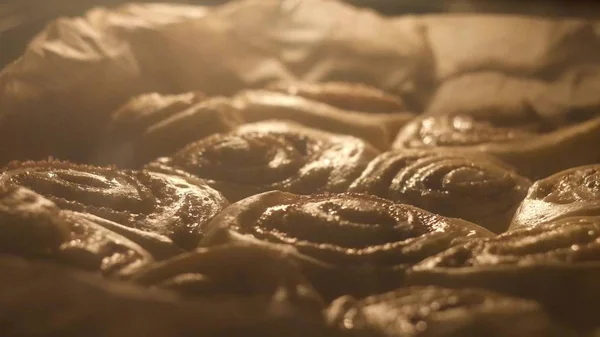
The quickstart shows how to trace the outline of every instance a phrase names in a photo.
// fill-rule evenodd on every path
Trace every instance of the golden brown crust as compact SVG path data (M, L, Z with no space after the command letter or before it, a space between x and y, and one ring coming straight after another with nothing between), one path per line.
M357 180L350 186L349 191L376 195L397 202L413 205L444 216L460 218L476 223L496 233L502 232L507 229L515 210L524 198L531 183L529 180L516 174L512 169L486 156L467 156L457 153L417 150L397 150L384 153L373 160Z
M373 196L357 194L333 194L304 196L274 191L250 197L228 207L209 224L210 233L201 244L212 245L228 242L247 241L291 245L302 255L308 257L312 261L303 261L312 277L311 281L317 283L316 287L325 292L326 296L343 294L347 291L354 293L368 293L380 288L399 287L404 269L453 245L473 239L494 236L490 232L476 225L458 220L444 218L411 206L396 204ZM323 264L330 267L321 268Z
M429 256L434 251L440 251L468 237L492 237L489 232L478 226L441 217L412 206L397 204L373 196L358 194L331 194L304 196L274 191L251 197L231 206L220 214L209 225L210 231L219 228L226 228L238 234L252 237L261 241L291 245L304 254L336 265L361 265L392 266L413 264Z
M452 287L482 287L536 300L546 306L562 319L588 325L595 319L593 313L599 309L600 297L600 288L595 280L600 276L600 217L573 217L562 219L539 227L516 229L490 239L451 248L416 265L407 278L409 284L433 284Z
M162 95L155 93L138 96L113 113L111 120L104 135L104 139L93 161L101 165L114 164L120 167L131 168L138 168L161 156L170 154L175 151L194 141L216 133L229 131L242 122L237 113L228 100L220 97L206 98L196 93L192 92L178 95Z
M330 132L350 135L367 141L377 148L383 150L388 149L394 137L400 128L414 118L415 114L409 112L395 113L367 113L359 111L352 111L341 109L315 101L296 96L270 91L260 90L242 91L232 98L232 102L239 112L242 119L248 123L272 119L289 120L314 128Z
M133 97L122 106L111 114L111 123L108 128L116 134L124 135L122 133L133 132L138 133L163 120L189 108L194 105L206 99L206 96L200 92L190 92L174 95L165 95L155 92L138 95Z
M483 144L508 142L514 140L520 140L529 138L534 136L534 134L521 130L513 128L506 128L496 127L489 123L483 121L479 121L469 116L463 115L453 115L451 116L433 116L417 119L404 127L399 133L394 144L394 148L412 148L416 149L420 148L443 147L457 147L474 146Z
M132 277L132 281L142 285L177 291L185 298L194 297L208 297L233 295L242 296L278 296L296 304L310 306L320 311L323 307L323 302L305 279L295 262L294 252L287 248L274 245L262 245L243 243L238 243L208 248L201 248L155 264L140 270Z
M34 256L52 254L59 250L60 245L69 238L69 224L60 215L60 210L55 204L39 195L25 188L0 186L0 248L3 253L15 253Z
M137 244L122 236L96 224L73 212L63 211L62 216L70 223L70 232L69 239L62 244L58 253L56 259L86 270L99 271L105 275L117 275L121 277L127 277L136 270L152 263L153 259L149 253Z
M600 243L596 240L600 239L600 218L592 217L573 217L559 220L542 226L512 230L489 240L469 245L469 255L453 255L449 251L421 264L423 268L432 267L469 267L510 265L511 266L525 266L534 264L553 263L578 263L593 262L600 259Z
M42 162L15 162L6 167L0 174L0 184L7 186L23 186L31 189L56 203L59 207L78 212L89 213L144 232L161 235L168 238L176 245L185 249L193 249L202 236L205 224L227 205L227 201L216 191L198 181L189 181L182 178L142 171L128 171L107 167L99 167L54 161Z
M557 219L576 216L600 216L600 165L587 165L589 166L576 167L535 182L517 211L511 225L511 229L522 227L539 226Z
M512 128L501 128L492 126L483 122L476 122L469 117L451 116L435 116L418 119L405 126L399 133L393 146L394 149L429 148L434 148L439 151L459 151L465 153L481 153L493 156L516 168L518 173L531 179L540 179L575 166L595 164L600 160L600 155L595 147L589 145L600 143L600 117L576 124L549 131L535 132ZM465 124L461 121L467 118Z
M208 184L222 193L233 202L258 193L273 190L280 190L304 194L323 192L340 192L345 190L353 179L357 177L371 159L379 152L362 140L353 137L337 135L305 127L289 122L264 122L241 126L232 132L224 134L218 134L193 143L170 157L162 158L148 166L149 170L174 171L182 171L202 179Z
M80 217L78 213L59 210L52 202L29 190L19 187L1 187L0 216L0 252L25 257L49 260L85 270L96 271L108 276L124 276L153 261L149 253L136 244L123 237Z
M3 336L96 336L115 337L120 336L139 337L190 336L232 337L254 336L275 337L285 336L292 337L312 336L319 337L331 336L324 325L320 310L313 307L301 305L282 297L248 296L198 297L186 302L171 292L145 288L138 286L99 278L92 275L70 271L55 265L49 265L0 256L0 267L4 274L0 281L0 320L11 324L3 324Z
M331 324L350 336L379 336L383 337L402 336L418 337L487 336L507 336L536 337L563 336L542 308L535 302L510 297L479 289L451 289L435 287L409 287L357 300L347 296L334 301L328 311L328 317Z

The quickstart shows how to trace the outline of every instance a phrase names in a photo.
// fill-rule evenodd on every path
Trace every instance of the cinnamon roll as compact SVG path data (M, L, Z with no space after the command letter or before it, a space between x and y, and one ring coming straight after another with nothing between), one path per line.
M470 242L466 244L453 247L416 265L407 276L407 284L431 284L452 287L481 287L539 301L551 310L557 317L576 324L596 323L596 314L600 308L600 287L597 281L600 276L600 217L571 217L554 221L543 226L515 229L491 239Z
M160 257L168 256L178 252L182 249L194 249L204 232L204 225L228 204L221 194L198 181L143 171L129 171L106 167L97 167L57 161L41 161L39 162L12 162L0 172L0 185L9 186L24 186L46 197L64 209L91 214L114 223L110 230L117 231Z
M388 113L399 112L407 110L404 103L401 98L364 84L347 82L329 82L319 83L297 82L276 82L266 87L267 90L279 92L304 98L324 103L344 110L369 112L378 113Z
M416 115L402 110L398 113L367 113L359 111L344 110L319 102L292 95L270 91L262 91L256 90L241 92L233 98L232 102L238 110L243 120L247 122L256 122L271 119L282 119L294 121L310 127L321 129L329 132L345 134L364 139L379 149L387 149L391 144L392 139L399 129L411 120Z
M202 92L190 92L172 95L153 92L132 97L132 98L110 115L115 128L120 128L124 131L131 131L140 132L152 125L184 110L207 99L207 97Z
M557 219L575 216L600 216L600 165L590 165L570 169L538 181L534 183L516 213L511 225L511 229L522 227L542 225Z
M209 246L230 242L256 242L292 245L301 256L296 259L315 287L328 297L351 293L368 293L381 288L388 290L401 285L404 268L414 264L453 245L476 238L489 237L494 235L479 226L461 220L444 218L411 206L396 204L373 196L358 194L333 194L305 196L276 191L272 191L245 199L228 207L213 219L207 228L209 232L200 245Z
M142 285L177 291L185 297L237 295L242 296L279 296L303 305L313 306L317 308L324 306L322 301L305 279L296 265L292 256L294 253L284 247L240 243L207 248L201 248L155 264L140 270L132 277L133 281Z
M530 139L535 135L529 132L512 128L495 127L490 123L477 120L467 115L459 115L443 116L437 116L423 117L412 122L400 131L396 139L394 146L396 148L411 148L415 149L437 147L465 147L493 143L502 143L517 140Z
M56 266L0 256L0 268L3 274L0 280L0 323L3 336L27 337L38 336L53 336L74 337L78 336L131 337L195 336L202 337L234 337L253 336L276 337L284 336L295 337L311 336L320 337L332 336L319 309L299 305L283 297L246 296L198 297L191 301L183 301L172 292L146 288L113 280L103 279L84 273L78 273Z
M225 132L229 131L242 122L237 113L227 99L218 97L214 98L206 98L200 94L193 92L177 95L162 95L154 93L137 96L113 113L104 135L104 140L98 150L93 162L102 165L114 164L120 167L129 168L138 168L161 156L169 154L182 148L187 144L215 133Z
M410 204L444 216L461 218L478 224L496 233L506 230L518 205L524 199L531 182L527 179L520 176L504 165L484 156L477 156L466 157L458 154L423 151L397 150L384 153L373 160L358 179L350 186L349 191L372 194L400 203Z
M289 122L267 122L244 125L229 133L214 135L193 143L171 156L160 159L149 165L148 169L169 172L186 172L202 179L208 184L224 194L227 199L233 202L258 193L273 190L280 190L303 194L322 192L343 192L366 166L378 153L371 145L357 138L333 134L305 127Z
M435 148L441 150L459 150L466 153L483 153L491 155L507 163L516 168L518 173L529 178L538 179L572 167L597 163L600 159L600 155L593 145L600 143L600 118L596 118L580 123L550 131L539 130L535 131L515 128L499 127L465 116L434 116L418 119L408 124L399 132L393 147L397 149L414 149Z
M148 264L153 260L150 254L136 244L121 236L82 218L75 213L60 210L54 203L27 189L18 187L0 187L0 252L30 258L43 259L90 271L97 271L107 276L123 276L129 274L136 269Z
M415 337L490 336L537 337L564 336L544 310L535 302L506 296L492 292L476 289L464 289L460 290L434 287L408 287L358 300L348 296L342 297L333 302L328 311L328 319L331 325L336 326L348 336Z

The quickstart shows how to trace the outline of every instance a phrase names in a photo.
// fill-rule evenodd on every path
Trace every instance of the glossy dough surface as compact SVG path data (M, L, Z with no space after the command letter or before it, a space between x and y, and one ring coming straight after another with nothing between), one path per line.
M489 143L498 143L527 138L533 136L526 131L510 128L506 128L496 127L489 123L476 120L470 116L460 115L455 116L436 116L426 117L413 121L402 129L395 141L394 147L399 148L417 148L438 147L471 146Z
M55 265L43 264L0 256L0 268L5 273L0 280L0 287L11 290L0 292L0 320L11 324L3 324L3 335L8 336L62 336L67 337L90 336L117 336L150 337L179 336L233 337L254 336L277 337L283 336L300 337L304 336L327 337L331 336L324 325L317 310L298 306L283 298L272 297L234 296L215 298L206 297L196 298L192 301L183 301L172 292L146 289L135 285L100 279L91 275L73 272Z
M242 122L229 100L220 97L206 98L194 92L177 95L161 95L157 93L142 95L135 97L113 113L106 129L103 141L93 159L94 162L103 165L116 165L123 168L138 168L151 161L161 156L167 155L196 140L217 133L229 131Z
M514 126L510 127L496 126L484 120L480 121L468 116L446 116L442 115L418 118L412 121L400 130L392 147L396 149L411 149L426 148L444 152L449 150L472 154L485 154L490 155L514 167L520 175L538 180L572 167L595 164L600 161L600 155L597 150L592 144L600 143L600 117L596 116L578 123L551 128L523 126L519 127Z
M395 288L402 284L406 268L449 247L471 240L494 236L491 232L471 223L460 220L444 218L411 206L396 204L373 196L357 194L337 194L304 196L275 191L271 191L245 199L228 207L208 224L211 232L200 244L208 247L231 242L253 242L264 245L281 244L292 246L297 253L290 255L301 267L315 287L328 299L345 294L366 295L378 290L383 291Z
M587 166L576 167L535 182L517 211L510 228L515 228L540 225L557 219L575 216L600 216L600 165L591 165Z
M418 268L438 267L447 268L497 266L507 265L522 266L549 263L574 263L592 262L600 260L600 217L572 217L535 227L512 230L492 239L469 244L465 246L450 250L422 263Z
M78 18L62 18L52 23L29 44L25 53L0 72L0 160L49 160L12 162L0 171L0 335L8 337L58 336L289 337L571 337L570 330L586 337L599 326L600 300L600 25L592 20L495 15L429 14L386 18L373 11L355 9L345 1L246 1L218 7L159 4L128 4L115 9L97 8ZM443 1L446 11L465 10Z
M442 153L423 150L419 151L397 150L384 153L373 160L357 180L350 186L349 191L373 194L397 202L416 206L440 215L465 219L483 226L496 233L506 230L517 207L524 198L531 183L528 179L520 176L512 169L490 157L480 156L466 156L462 154Z
M255 296L278 297L302 306L312 307L321 311L323 304L322 300L305 278L291 256L293 252L283 246L272 246L240 243L210 248L201 248L155 264L139 270L132 277L132 281L138 284L176 291L184 298L236 296Z
M600 275L600 217L572 217L562 219L543 225L512 230L494 238L451 248L416 265L408 277L408 284L434 284L453 287L482 287L536 300L543 304L557 317L577 326L594 325L595 313L599 310L600 290L597 280Z
M334 264L359 266L363 265L392 266L413 264L462 240L492 236L488 231L478 226L467 222L445 218L411 206L393 203L373 196L358 194L332 194L304 196L274 191L252 197L232 205L216 217L210 224L211 230L218 228L226 228L234 233L268 242L290 244L304 254Z
M460 290L434 287L410 287L357 300L350 297L343 297L333 302L328 312L329 320L349 336L376 336L385 337L408 336L499 336L545 337L559 336L559 332L541 307L535 302L505 296L492 292L476 289L464 289Z
M238 111L242 119L247 123L276 119L293 121L314 128L330 132L358 137L367 141L380 150L384 150L388 148L399 129L416 116L412 112L378 113L347 110L335 107L327 104L302 97L274 91L260 90L241 91L232 98L232 102Z
M204 233L203 226L228 204L221 194L200 182L189 181L181 178L143 171L128 171L105 167L98 167L72 164L64 162L50 161L52 162L36 162L14 163L6 167L0 174L0 184L7 186L24 186L46 197L62 208L78 212L89 213L133 229L167 237L180 247L186 249L194 248Z
M305 127L289 122L264 122L241 126L231 133L218 134L193 143L171 156L160 159L147 167L152 170L160 170L166 172L183 171L202 179L208 184L225 195L232 202L259 193L271 190L280 190L303 194L323 192L343 192L350 183L379 152L365 142L357 138L333 134Z
M149 253L133 242L111 231L97 225L83 218L77 213L61 210L50 201L31 191L20 187L12 188L1 187L0 192L0 247L0 252L8 254L57 262L80 269L101 273L108 276L124 276L143 266L147 265L153 261Z

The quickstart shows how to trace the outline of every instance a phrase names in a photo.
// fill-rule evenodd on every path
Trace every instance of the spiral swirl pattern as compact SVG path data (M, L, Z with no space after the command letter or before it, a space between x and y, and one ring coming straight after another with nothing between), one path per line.
M486 237L493 235L479 226L465 222L447 219L411 206L396 204L373 196L358 194L335 194L304 196L274 191L248 198L227 208L210 225L211 230L218 228L225 228L236 234L253 238L260 241L294 246L300 253L336 265L356 266L369 265L388 267L414 264L467 238Z
M150 254L138 245L124 237L102 227L80 216L76 212L63 211L62 216L69 224L69 238L60 247L56 259L86 270L99 271L105 275L129 275L138 269L150 264L153 260Z
M600 217L571 217L558 220L541 226L511 230L494 238L453 247L416 265L409 273L407 284L432 284L436 285L484 288L536 300L552 311L555 318L580 326L595 325L597 313L600 308L600 287L597 282L600 272Z
M69 236L69 226L59 215L59 210L52 202L25 188L0 186L0 252L5 253L15 253L30 256L41 256L54 253Z
M175 95L164 95L154 92L135 96L111 114L111 122L108 127L109 133L123 135L128 132L141 133L153 125L191 107L207 98L202 92L191 92Z
M262 295L271 296L276 293L285 294L288 300L306 304L320 306L321 302L301 273L288 252L274 245L238 244L232 244L195 250L155 264L139 271L131 278L134 282L144 285L173 290L188 296L243 295Z
M419 119L408 124L400 131L394 143L394 148L419 148L442 147L461 147L472 146L491 143L500 143L532 137L533 134L523 130L512 128L505 128L495 127L488 123L476 120L468 116L457 115L453 116L433 116Z
M329 320L343 331L360 335L393 336L448 336L448 331L461 331L456 335L483 336L518 336L523 337L548 335L554 327L544 310L535 302L510 297L479 289L452 289L436 287L408 287L358 300L348 297L343 297L335 301L328 310Z
M363 84L344 82L306 83L299 83L279 82L268 86L267 90L285 93L291 95L298 96L330 105L338 108L355 111L360 111L378 113L388 113L405 111L406 108L401 98L384 92L372 87Z
M245 296L235 295L212 297L206 296L192 299L174 296L171 292L145 289L136 285L98 278L84 273L73 273L56 266L0 256L0 268L3 272L0 282L0 287L6 291L0 299L1 315L7 323L2 335L21 336L31 335L48 336L91 336L112 336L146 337L163 336L210 336L214 337L255 336L284 336L288 337L321 336L331 336L330 330L325 327L322 316L322 307L308 307L281 294L277 296Z
M573 217L559 220L546 225L533 228L523 228L510 231L490 240L470 244L468 248L468 255L464 249L449 250L422 263L422 267L433 268L453 268L510 265L514 266L551 263L574 264L595 261L600 261L600 217Z
M236 201L261 192L272 190L280 190L303 194L344 191L350 183L379 152L363 141L352 137L335 135L286 122L265 122L245 125L230 133L215 135L191 144L170 157L163 158L149 165L149 169L167 171L183 171L205 180L209 185L222 192L230 201Z
M492 237L492 233L476 225L460 220L447 219L411 206L396 204L373 196L360 194L331 194L306 196L277 191L271 191L245 199L232 205L219 214L209 225L209 233L200 245L213 246L235 242L252 243L260 245L279 245L295 251L290 256L300 267L311 283L325 299L332 300L339 296L349 294L363 296L396 288L403 285L406 269L424 259L455 245L479 238Z
M32 258L46 259L87 270L98 271L106 275L122 275L127 274L142 266L146 265L153 260L150 254L134 243L121 236L79 217L77 213L59 210L52 202L29 190L19 187L1 187L0 193L0 252Z
M97 154L93 160L100 165L111 164L120 167L138 168L159 157L170 154L180 149L189 143L216 133L230 131L241 122L237 112L227 99L219 97L207 99L200 99L196 93L190 93L174 96L163 96L156 93L137 97L113 114Z
M372 161L364 172L348 189L352 192L360 192L373 194L398 202L413 205L443 216L456 217L474 222L498 233L506 230L514 213L520 202L524 199L530 184L529 180L520 176L505 166L487 157L467 157L455 154L445 154L422 151L393 151L381 155Z
M105 167L98 167L54 161L15 163L6 167L0 175L0 184L27 187L51 200L63 209L92 214L97 216L137 230L165 236L181 248L193 249L203 234L203 226L228 203L220 194L207 186L177 177L143 171L128 171Z
M600 216L600 165L587 165L563 171L534 183L516 213L510 228L537 226L560 218L576 216Z
M600 165L587 166L574 168L537 182L531 192L529 197L560 205L576 203L577 202L596 202L600 200Z

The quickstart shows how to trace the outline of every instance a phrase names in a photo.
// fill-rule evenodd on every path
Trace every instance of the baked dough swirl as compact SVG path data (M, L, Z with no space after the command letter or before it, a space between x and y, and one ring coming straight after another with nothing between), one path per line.
M182 148L189 143L216 133L229 131L242 122L229 100L221 97L207 98L194 92L177 95L161 95L157 93L146 94L135 97L113 113L104 134L103 141L93 159L94 163L101 165L116 165L123 168L138 168L161 156L168 155Z
M328 82L320 83L298 82L276 82L266 87L267 90L285 93L291 95L302 97L312 100L321 102L344 110L369 112L378 113L392 113L405 111L406 107L401 98L384 92L375 88L361 83L341 82Z
M138 284L176 291L186 297L206 297L230 295L245 296L263 296L284 298L299 305L311 306L319 310L323 307L322 299L316 294L295 263L292 250L274 245L261 245L242 243L206 248L201 248L149 266L139 270L131 279Z
M535 302L506 296L492 292L476 289L464 289L460 290L435 287L408 287L358 300L348 296L340 298L333 302L328 311L328 320L348 336L417 337L493 336L536 337L559 336L557 329L543 309Z
M494 238L453 247L416 265L407 277L409 284L432 284L453 287L481 287L536 300L548 307L557 317L578 324L595 323L597 313L600 308L600 288L597 281L600 276L600 217L571 217L558 220L541 226L511 230Z
M258 193L273 190L280 190L303 194L322 192L338 192L345 191L349 185L379 152L367 143L354 137L337 135L301 126L295 123L272 121L245 125L229 133L214 135L193 143L171 156L160 159L148 166L149 169L170 172L183 171L202 179L208 184L224 194L228 200L233 202Z
M165 95L155 92L138 95L133 97L111 114L112 128L136 132L140 132L152 125L171 116L189 108L207 99L203 93L197 92L189 92L181 94L171 95Z
M600 117L594 118L584 122L552 130L544 130L530 131L523 129L503 127L496 127L488 123L465 116L432 116L418 119L407 124L398 134L393 149L404 149L434 148L441 151L456 150L467 153L484 153L495 157L516 168L518 173L531 179L539 179L572 167L593 164L600 161L600 155L593 145L600 143Z
M54 202L61 208L83 213L88 213L116 223L111 229L139 243L154 254L169 255L182 249L194 249L204 232L204 225L228 204L221 194L200 182L162 174L143 171L129 171L106 167L99 167L56 161L41 161L39 162L12 162L0 172L0 184L6 186L21 186L29 188ZM155 238L153 247L146 245Z
M273 91L261 90L242 91L232 98L232 103L238 111L242 119L247 123L276 119L293 121L311 127L334 133L346 134L366 140L378 149L385 150L389 148L394 137L400 128L414 118L415 114L403 111L395 113L377 113L360 111L346 110L306 98Z
M125 276L137 269L148 264L153 260L150 254L133 242L121 236L80 217L77 212L61 211L55 204L30 190L20 187L0 187L0 252L24 257L47 260L86 270L96 271L108 276Z
M322 308L306 307L281 296L266 297L262 296L244 296L196 297L191 301L186 301L172 292L146 288L113 280L102 279L86 273L75 272L59 266L0 255L0 268L3 272L0 282L0 318L3 323L3 336L94 336L115 337L120 336L139 337L191 336L230 337L253 336L276 337L303 337L307 336L322 337L333 336L327 328L321 313Z
M479 121L469 116L463 115L452 115L450 116L431 116L418 119L403 128L398 135L395 142L394 147L399 148L421 148L440 147L471 146L489 143L499 143L522 139L530 138L534 135L520 129L496 127L489 123L483 121Z
M210 222L208 227L210 231L201 244L207 246L229 242L245 241L291 245L302 255L317 262L311 264L304 260L299 261L305 266L326 265L330 270L330 275L324 275L308 267L311 280L319 290L328 295L370 291L381 287L389 289L400 285L404 268L418 262L451 246L474 238L489 237L494 235L479 226L460 220L444 218L415 207L393 203L373 196L358 194L333 194L305 196L276 191L272 191L245 199L228 207Z
M400 203L410 204L444 216L461 218L478 224L498 234L506 230L518 205L524 199L531 182L527 179L520 176L511 169L491 158L483 156L466 156L458 154L423 151L397 150L384 153L373 160L358 179L350 186L349 191L372 194Z
M600 216L600 165L588 165L563 171L534 183L516 213L511 225L511 229L521 227L542 225L557 219L575 216Z

